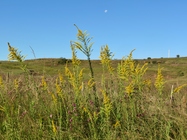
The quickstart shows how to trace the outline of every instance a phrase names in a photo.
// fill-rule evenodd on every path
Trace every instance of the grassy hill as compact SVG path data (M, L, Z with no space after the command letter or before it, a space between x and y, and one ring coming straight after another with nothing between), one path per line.
M63 58L57 59L48 58L44 59L25 60L23 63L27 65L28 74L21 70L21 62L0 61L0 123L0 139L92 139L159 139L187 139L187 129L186 125L187 115L187 98L186 94L187 89L186 85L187 73L187 57L182 58L166 58L156 59L134 60L133 63L130 59L118 67L122 60L111 60L111 66L116 70L111 72L109 68L102 65L100 60L91 60L95 77L95 82L91 77L87 60L80 60L80 65L72 65L72 61ZM148 70L144 73L145 67L144 63L148 63ZM162 74L158 74L158 65L160 65ZM166 83L162 82L162 75ZM119 74L116 69L121 69ZM92 89L95 85L96 89ZM140 67L137 66L139 63Z
M151 77L155 77L158 67L158 63L163 68L162 70L164 78L169 82L181 82L181 83L185 82L185 81L187 77L187 68L186 70L187 62L187 57L183 57L179 58L174 58L146 59L139 59L134 61L142 65L145 63L148 63L148 67L147 76ZM63 58L42 58L40 59L26 60L25 63L33 75L37 76L44 75L53 76L57 75L59 71L64 72L64 68L67 63L71 68L71 60L70 60ZM23 73L23 72L20 68L20 64L17 62L4 61L0 61L0 74L5 75L8 73L12 75L19 75ZM102 66L100 60L91 60L95 74L96 79L100 77L102 73ZM81 62L80 67L85 68L85 73L89 74L89 69L87 60L81 60ZM112 60L112 65L115 69L121 60Z

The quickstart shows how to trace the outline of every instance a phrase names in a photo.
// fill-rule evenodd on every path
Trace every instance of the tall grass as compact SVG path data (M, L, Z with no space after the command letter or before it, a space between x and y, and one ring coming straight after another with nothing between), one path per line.
M9 77L9 81L1 74L0 79L0 139L82 139L91 139L95 140L100 139L158 139L187 139L187 104L186 100L187 96L185 93L186 89L184 84L168 91L168 86L165 86L166 82L162 74L162 68L158 67L158 72L155 80L146 79L145 75L148 68L146 63L142 65L135 63L132 56L133 51L125 58L123 58L116 68L112 67L112 53L107 45L101 48L100 56L103 73L99 81L95 81L93 77L85 77L84 69L80 68L81 62L76 55L76 47L71 44L72 54L72 64L65 64L65 73L58 72L55 77L49 77L46 73L40 77L36 77L27 73L15 78ZM27 68L24 62L24 58L19 50L9 45L10 52L9 59L19 61L23 71L27 72ZM97 90L92 90L95 85ZM96 97L97 95L98 101L96 105Z

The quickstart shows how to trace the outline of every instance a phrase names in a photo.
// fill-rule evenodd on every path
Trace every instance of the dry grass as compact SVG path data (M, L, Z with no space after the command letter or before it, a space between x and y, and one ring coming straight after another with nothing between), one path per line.
M187 139L187 88L185 84L186 72L184 68L184 63L187 63L186 58L176 58L177 68L169 66L176 59L132 60L132 51L128 57L122 60L112 60L108 46L101 49L101 61L91 61L95 76L90 75L90 68L88 69L89 63L86 61L80 61L74 53L72 61L68 61L64 64L57 59L53 59L22 61L22 57L20 53L10 53L20 57L10 57L10 59L17 58L19 62L1 62L0 91L0 127L0 139L93 139L156 139ZM145 64L148 61L162 61L161 65L151 63ZM97 89L95 92L93 85Z

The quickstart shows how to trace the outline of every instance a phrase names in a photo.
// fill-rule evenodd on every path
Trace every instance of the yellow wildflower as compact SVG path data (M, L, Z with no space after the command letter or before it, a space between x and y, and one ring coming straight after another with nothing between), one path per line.
M119 78L122 79L127 80L125 81L129 81L131 76L135 74L134 73L135 67L134 62L132 58L132 54L134 50L132 50L127 58L122 58L122 60L120 64L119 64L117 69Z
M82 71L79 72L79 76L77 77L79 77L79 81L81 81L83 77L83 72L84 68L80 70Z
M163 91L165 81L164 80L162 73L162 70L159 65L158 70L158 71L156 79L155 84L154 84L159 93L162 94L162 89Z
M95 83L93 78L91 78L88 82L87 84L89 88L93 87L95 84Z
M53 93L49 92L49 95L50 93L54 103L56 104L57 103L57 99Z
M44 89L42 90L47 90L47 83L44 76L42 76L41 87Z
M20 54L21 53L17 51L19 50L15 48L10 45L10 43L8 43L8 48L9 52L10 52L8 56L9 60L16 60L20 62L24 61L24 59L25 57Z
M73 75L67 66L66 64L65 69L65 75L68 76L69 79L74 79L74 76Z
M75 49L75 45L72 45L71 43L72 55L72 64L75 65L79 65L80 64L80 60L77 58Z
M88 112L88 111L85 107L83 108L84 112Z
M1 76L0 77L0 87L3 88L4 86L3 80Z
M151 87L151 80L144 80L144 85L149 88Z
M126 87L125 88L125 92L129 95L133 93L134 91L134 83L132 82Z
M187 84L184 84L174 89L173 93L179 93L182 88L186 86L187 86Z
M120 121L117 120L115 124L114 123L114 128L116 128L120 126Z
M105 91L103 89L103 102L104 104L108 104L110 101L110 100Z
M112 107L109 97L107 95L105 90L102 90L103 98L103 103L104 107L102 109L104 113L105 114L107 119L109 119L109 116L112 109Z
M56 83L55 84L56 88L56 92L57 94L61 94L62 90L62 89L58 82L58 79L56 79Z
M81 86L80 84L79 90L83 92L84 90L84 82L82 82Z
M53 120L52 121L52 127L53 133L55 133L56 135L57 130Z
M19 87L19 83L18 79L14 79L14 87L17 91Z
M129 61L129 69L131 73L134 72L135 68L135 65L133 60L131 61Z
M144 63L144 64L141 69L140 71L142 72L142 75L144 75L148 68L149 67L145 67L149 64L148 63Z
M101 47L100 57L102 65L103 64L108 64L109 63L111 59L110 60L111 54L111 53L108 47L108 45L104 46L106 47Z
M111 61L113 56L114 56L110 51L108 45L104 46L106 47L101 47L100 56L101 62L105 67L106 65L110 73L113 73L114 69L111 65Z

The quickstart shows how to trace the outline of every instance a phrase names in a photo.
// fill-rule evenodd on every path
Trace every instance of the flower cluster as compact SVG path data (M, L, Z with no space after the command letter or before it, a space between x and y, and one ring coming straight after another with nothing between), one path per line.
M22 53L17 51L19 50L15 48L10 45L10 43L8 43L8 49L10 53L9 52L8 59L11 60L15 60L19 62L23 62L25 57L26 56L22 56L21 54Z
M159 65L158 69L157 76L154 84L160 95L161 93L162 95L162 89L163 91L165 81L164 80L162 73L162 70Z

